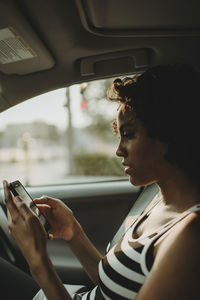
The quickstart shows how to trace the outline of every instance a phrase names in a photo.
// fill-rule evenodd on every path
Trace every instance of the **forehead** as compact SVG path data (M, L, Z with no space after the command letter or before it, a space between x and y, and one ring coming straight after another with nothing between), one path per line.
M130 127L137 131L137 133L141 136L145 137L148 136L146 128L144 127L140 121L136 116L135 112L132 110L127 108L125 111L120 107L120 109L119 109L116 121L117 121L117 131L120 132L124 129L122 128Z
M128 108L127 107L124 111L122 107L120 107L120 108L117 115L117 121L118 127L123 125L123 124L131 122L130 123L136 122L136 116L134 111Z

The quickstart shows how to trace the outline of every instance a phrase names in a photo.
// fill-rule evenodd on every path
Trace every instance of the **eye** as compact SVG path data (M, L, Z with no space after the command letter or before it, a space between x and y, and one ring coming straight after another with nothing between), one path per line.
M122 130L121 136L124 138L129 139L134 137L135 135L135 133L131 131L124 130L123 132Z

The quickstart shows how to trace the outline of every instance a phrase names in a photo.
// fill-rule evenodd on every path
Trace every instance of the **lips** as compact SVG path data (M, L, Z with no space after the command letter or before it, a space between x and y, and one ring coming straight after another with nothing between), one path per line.
M125 166L125 173L130 175L131 173L132 175L133 169L131 166L124 162L121 163Z

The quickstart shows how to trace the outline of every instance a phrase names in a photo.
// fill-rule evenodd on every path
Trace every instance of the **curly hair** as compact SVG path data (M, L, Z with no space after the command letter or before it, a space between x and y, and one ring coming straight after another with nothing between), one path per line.
M160 66L152 67L139 76L134 78L116 79L113 84L108 94L109 99L113 101L118 101L121 105L123 110L128 108L133 110L137 118L147 130L147 134L152 138L167 142L168 146L168 150L165 156L166 160L171 163L182 169L189 178L194 182L199 184L200 174L200 115L199 111L200 103L200 74L192 66L180 64L182 65L176 65Z

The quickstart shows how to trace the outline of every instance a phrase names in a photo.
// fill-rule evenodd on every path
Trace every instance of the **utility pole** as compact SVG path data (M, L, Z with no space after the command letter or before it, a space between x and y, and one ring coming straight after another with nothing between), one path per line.
M22 137L21 139L22 147L24 151L24 158L25 174L25 184L27 187L30 183L30 147L32 140L32 139L29 133L27 132L25 132Z
M68 172L69 174L73 174L74 172L74 156L73 158L74 142L73 129L72 122L71 105L70 88L71 87L67 87L66 90L66 102L64 106L66 107L67 111L68 122L67 135L67 142L68 158L69 171Z

